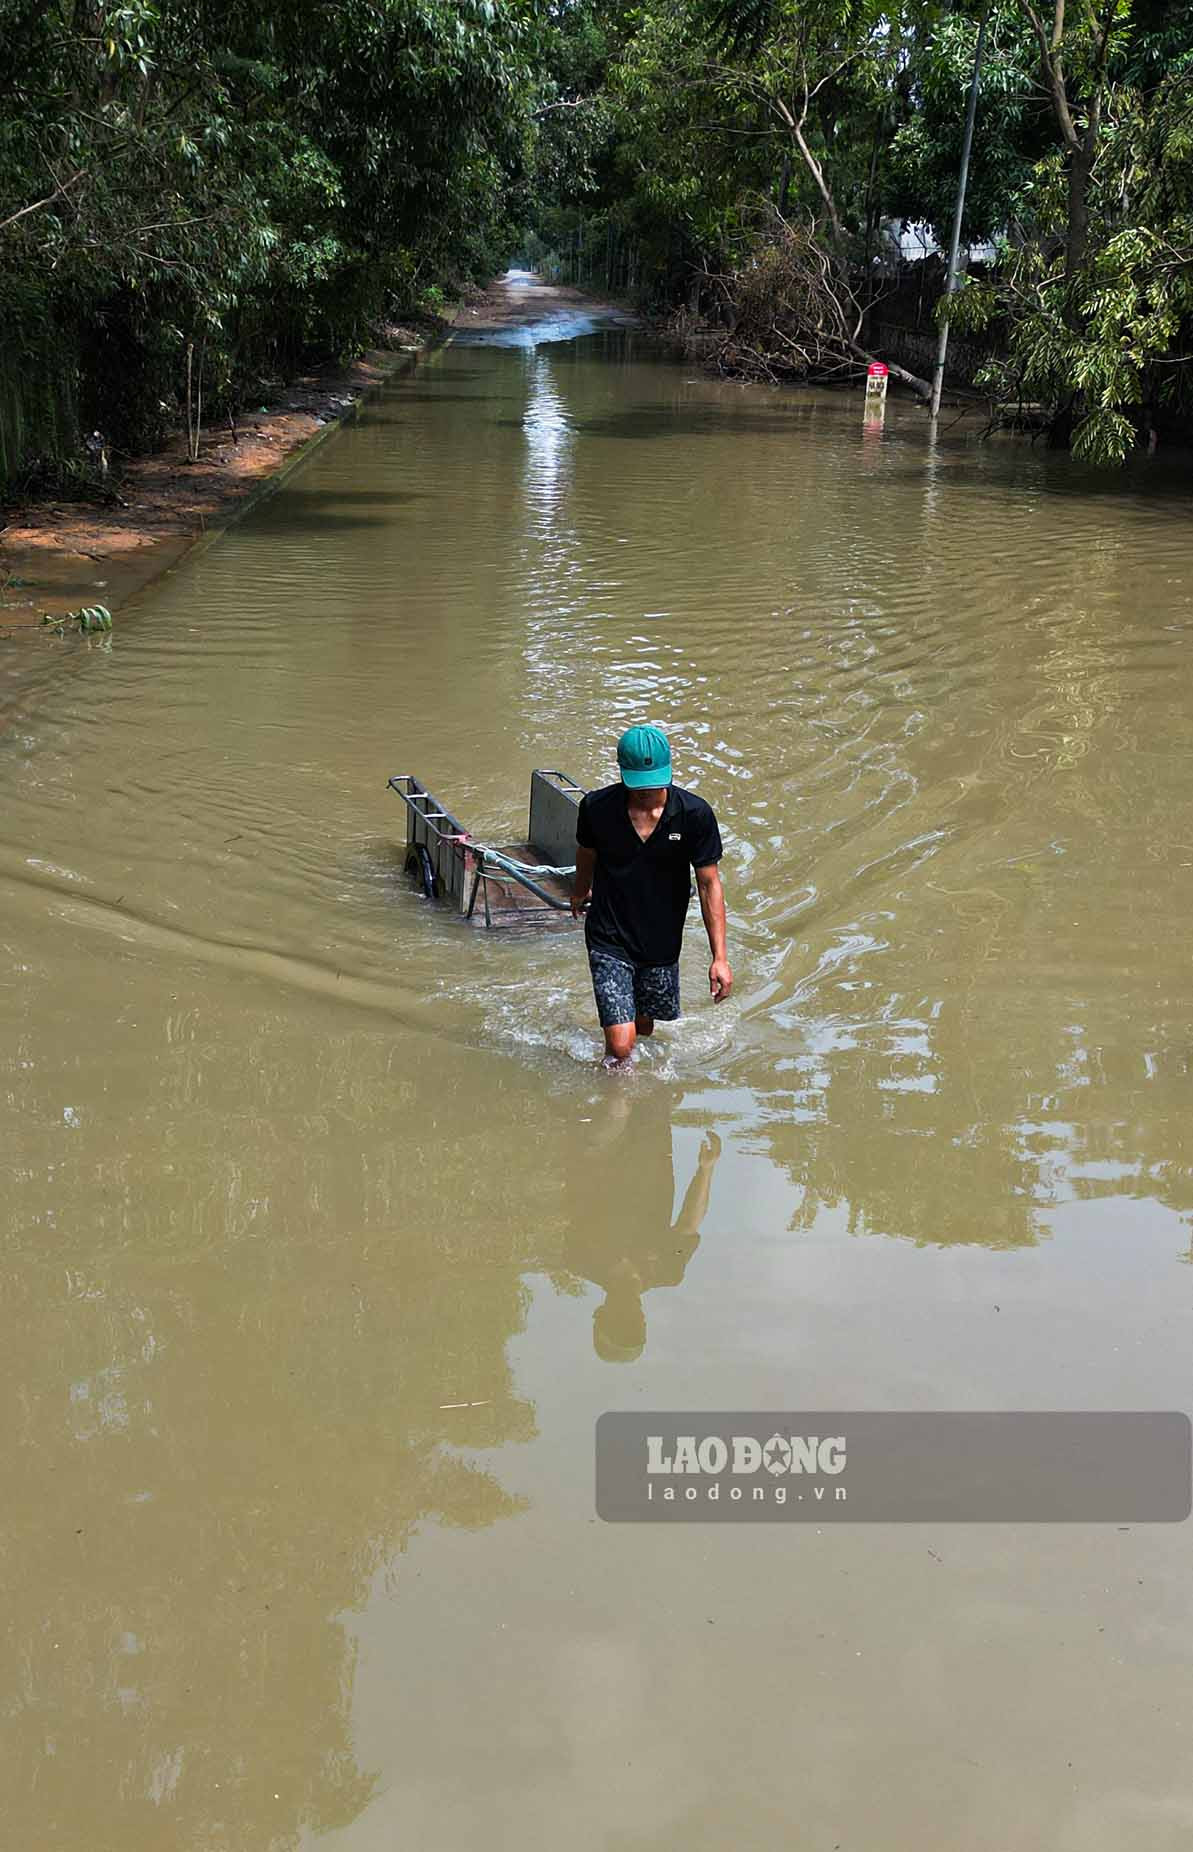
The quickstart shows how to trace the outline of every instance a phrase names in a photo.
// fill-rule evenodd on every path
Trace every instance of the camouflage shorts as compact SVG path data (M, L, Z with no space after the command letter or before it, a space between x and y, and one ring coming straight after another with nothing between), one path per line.
M659 966L637 965L590 947L588 955L599 1019L602 1028L633 1022L636 1017L648 1017L658 1021L672 1021L680 1016L679 968L677 963Z

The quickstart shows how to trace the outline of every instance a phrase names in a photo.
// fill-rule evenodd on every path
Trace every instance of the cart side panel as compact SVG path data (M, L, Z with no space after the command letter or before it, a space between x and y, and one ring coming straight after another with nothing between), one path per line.
M407 846L423 845L429 854L438 885L439 898L450 901L459 911L465 911L470 890L473 859L466 851L463 828L456 817L444 808L418 779L407 773L391 776L387 784L403 798L407 813Z
M528 839L535 852L553 866L571 866L575 863L576 840L576 814L583 789L557 773L535 770L532 774L530 792Z
M439 873L442 897L448 900L460 912L466 912L471 882L467 872L474 858L467 856L463 844L446 840L441 846L439 858Z

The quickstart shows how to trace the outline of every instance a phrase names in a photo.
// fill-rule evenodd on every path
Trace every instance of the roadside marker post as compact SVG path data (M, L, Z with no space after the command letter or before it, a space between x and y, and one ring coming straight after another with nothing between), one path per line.
M889 370L883 362L873 362L868 366L864 411L864 429L868 431L883 429Z

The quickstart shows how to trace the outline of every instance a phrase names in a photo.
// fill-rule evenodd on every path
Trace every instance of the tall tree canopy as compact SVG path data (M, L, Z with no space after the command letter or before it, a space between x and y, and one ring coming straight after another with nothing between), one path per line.
M293 367L306 354L351 351L386 307L414 302L424 286L493 270L511 240L510 203L525 173L541 70L541 7L533 0L218 0L0 0L0 346L0 369L21 373L26 346L48 367L47 328L58 332L63 353L78 350L86 411L122 442L145 442L172 409L186 349L204 348L211 391L230 390L238 379Z
M686 303L713 310L787 372L847 371L865 360L873 298L889 285L893 226L948 226L978 19L988 20L965 238L994 242L998 260L959 293L956 318L989 347L991 389L1044 402L1057 435L1098 460L1115 461L1167 407L1193 416L1187 361L1193 320L1193 9L1151 0L612 0L49 0L0 1L0 481L32 453L75 444L81 420L131 449L175 419L187 362L203 365L208 399L230 401L260 378L359 347L379 320L495 270L518 248L664 309Z
M965 239L995 242L997 263L961 293L957 319L989 334L992 356L986 382L999 394L1039 399L1052 409L1054 433L1098 461L1116 462L1167 403L1193 415L1188 362L1193 306L1193 10L1152 0L906 0L648 0L631 14L594 3L560 9L569 25L616 14L603 77L589 92L605 131L604 153L570 192L542 194L539 227L544 242L562 249L581 223L588 252L633 246L633 270L658 302L678 301L705 276L749 319L751 336L770 336L772 361L844 365L875 287L875 267L890 228L904 222L937 227L942 243L952 214L964 113L980 17L988 19Z

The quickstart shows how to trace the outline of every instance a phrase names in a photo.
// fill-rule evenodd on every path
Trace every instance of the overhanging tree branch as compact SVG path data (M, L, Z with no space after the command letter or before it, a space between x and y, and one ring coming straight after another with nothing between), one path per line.
M87 169L80 169L67 180L58 184L51 193L40 199L27 205L0 221L0 231L3 231L22 219L53 204L64 195L85 176Z

